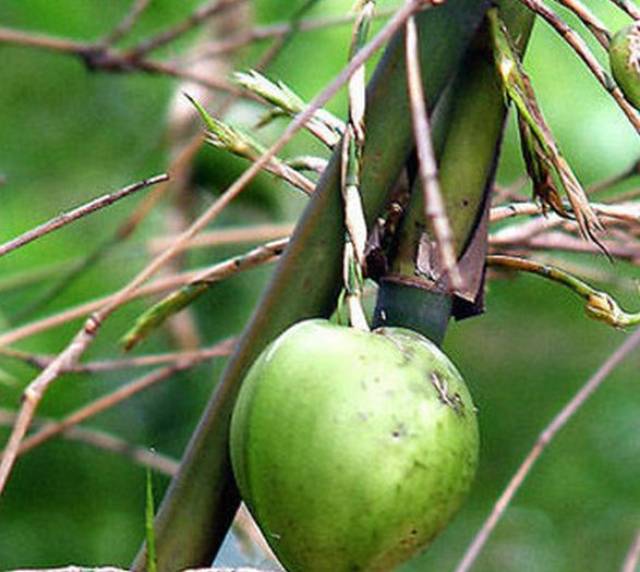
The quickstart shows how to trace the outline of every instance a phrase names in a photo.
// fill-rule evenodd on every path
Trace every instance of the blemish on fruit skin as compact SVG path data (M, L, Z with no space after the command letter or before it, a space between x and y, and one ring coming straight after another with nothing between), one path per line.
M459 393L449 394L447 383L436 371L432 371L429 376L429 379L436 390L438 398L442 404L451 408L457 415L464 416L464 404Z

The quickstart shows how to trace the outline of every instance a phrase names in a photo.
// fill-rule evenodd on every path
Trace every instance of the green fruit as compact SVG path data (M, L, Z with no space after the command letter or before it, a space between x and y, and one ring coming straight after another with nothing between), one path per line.
M472 482L478 457L478 430L474 406L462 378L447 357L429 339L403 328L383 328L370 333L334 325L324 320L308 320L290 328L265 349L246 375L231 422L231 458L236 479L242 496L276 555L289 572L322 572L389 571L431 542L457 511Z
M640 22L637 22L618 31L613 38L609 47L609 54L612 73L616 82L626 97L636 108L640 110Z

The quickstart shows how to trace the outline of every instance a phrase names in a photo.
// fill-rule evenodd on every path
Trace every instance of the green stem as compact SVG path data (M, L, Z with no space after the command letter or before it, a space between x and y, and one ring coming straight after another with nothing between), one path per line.
M596 320L603 322L620 329L640 324L640 313L629 313L623 310L615 300L607 293L596 289L573 275L557 267L535 261L507 255L489 255L486 260L488 266L499 267L532 273L566 286L586 301L585 310L588 316Z
M472 299L480 288L486 248L480 236L480 252L471 252L471 240L481 220L493 179L507 111L497 77L486 25L468 52L455 81L432 117L434 147L438 158L441 191L452 232L456 255L461 261L467 253L474 259L466 269L459 264L465 283L476 285L461 293L464 299ZM430 276L425 264L424 245L433 241L433 230L426 227L424 219L423 194L419 189L413 189L406 214L398 231L395 251L388 275L382 280L377 303L374 325L398 325L417 330L438 343L443 340L454 300L446 285L438 281L437 271ZM500 4L501 14L515 37L519 38L519 48L524 51L534 19L518 2L504 0Z
M228 530L239 501L229 462L228 447L228 425L241 381L251 364L268 343L292 324L305 318L331 315L340 289L344 224L341 204L339 150L334 155L296 229L294 236L219 383L187 449L179 474L175 477L159 511L156 522L159 572L172 572L194 566L210 564ZM410 117L406 91L403 40L397 36L390 44L371 82L367 102L367 145L364 151L361 177L364 212L369 221L375 220L410 153L412 145ZM459 64L487 5L477 0L450 0L443 6L420 13L417 20L423 41L420 46L424 77L429 79L424 89L431 109ZM145 569L144 550L131 568L137 572Z

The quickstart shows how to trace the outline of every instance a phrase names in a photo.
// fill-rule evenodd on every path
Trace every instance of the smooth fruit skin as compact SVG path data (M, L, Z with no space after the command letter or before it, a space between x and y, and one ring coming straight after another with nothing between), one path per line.
M322 319L297 323L267 347L249 371L241 389L231 423L231 457L236 480L242 496L276 555L289 572L391 571L432 540L456 512L471 485L478 458L478 433L475 409L462 378L450 361L434 344L415 332L399 328L384 328L371 333L335 325Z
M626 97L636 108L640 110L640 21L622 29L615 34L609 46L609 53L611 70L615 80Z

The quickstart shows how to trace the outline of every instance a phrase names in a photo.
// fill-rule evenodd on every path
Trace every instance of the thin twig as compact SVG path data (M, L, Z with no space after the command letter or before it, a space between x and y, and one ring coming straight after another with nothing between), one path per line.
M123 338L122 343L125 350L130 350L149 334L149 332L157 328L173 315L187 307L219 281L230 276L272 261L281 255L289 241L288 237L261 245L248 252L217 264L209 269L197 274L191 281L161 300L138 317L130 330Z
M70 211L63 213L44 223L1 245L0 246L0 257L83 217L96 211L111 205L116 202L142 189L168 180L168 175L162 174L141 181L123 188L115 192L104 195Z
M603 22L592 13L590 9L578 0L555 0L559 3L575 14L583 23L595 37L605 50L608 49L611 35Z
M452 291L459 291L463 286L462 278L457 263L451 226L446 211L439 182L436 163L422 85L418 48L417 30L413 17L407 21L406 40L406 56L408 89L413 123L414 134L419 162L419 170L424 199L425 219L431 223L443 272L443 278L448 278L449 284Z
M599 252L598 248L576 237L560 232L548 232L525 240L519 239L510 240L505 237L490 237L490 244L492 249L499 248L502 252L506 248L521 250L521 249L547 251L557 250L571 252L595 254ZM640 245L628 241L624 243L604 239L603 244L612 257L623 260L627 260L636 263L640 263Z
M173 363L181 361L214 357L228 355L234 350L235 339L229 339L227 345L218 344L215 348L207 349L188 350L177 352L144 355L123 359L107 359L77 364L64 372L85 373L96 373L114 371L123 369L149 367ZM17 360L39 369L44 369L54 360L55 356L36 354L10 348L0 347L0 356Z
M143 13L148 7L152 0L133 0L132 4L129 10L118 24L104 37L100 43L104 45L113 45L119 41L131 31Z
M307 109L294 119L277 141L254 163L183 233L175 244L156 258L113 297L111 301L91 316L70 343L48 367L30 383L24 393L22 406L0 463L0 492L2 492L12 470L19 449L40 401L48 388L58 377L62 368L67 368L75 364L93 340L103 321L135 292L141 284L175 256L185 242L189 241L223 210L312 117L315 111L325 105L333 96L350 78L357 69L366 61L399 30L413 13L423 7L423 0L408 0L403 6L365 47L360 50L322 92L312 100Z
M607 359L597 371L565 406L542 432L526 457L495 504L493 510L476 535L454 572L467 572L474 563L485 544L488 538L536 461L556 435L567 423L608 376L640 343L640 327L626 338L622 345Z
M638 529L628 551L621 569L621 572L637 572L639 561L640 563L640 529Z
M20 340L51 329L73 320L84 317L102 308L107 304L113 304L117 299L120 293L116 292L62 311L58 313L15 328L0 335L0 346L8 346ZM127 303L138 298L161 293L178 288L192 281L198 274L214 270L216 266L221 265L225 266L228 261L224 261L211 267L201 268L162 277L155 280L138 288L119 305ZM232 272L226 276L231 276Z
M181 69L173 64L156 60L150 60L142 58L134 59L109 46L96 43L85 43L47 35L0 27L0 44L11 44L47 50L76 56L81 59L88 69L114 73L128 73L134 71L140 71L153 75L163 75L191 81L213 90L225 91L237 96L244 94L240 90L225 80L216 76L206 77L196 73Z
M628 14L632 19L636 21L640 20L640 10L635 4L632 0L610 0L613 4L617 6Z
M213 346L206 352L190 358L179 361L169 366L155 370L122 386L116 390L84 406L60 420L47 425L24 439L18 449L18 456L51 439L72 427L102 412L115 406L123 401L144 390L171 377L175 374L189 369L202 362L221 355L227 355L229 342L227 340ZM9 449L5 449L2 459L3 461ZM19 422L22 412L18 416Z
M172 27L163 31L157 35L143 41L129 51L125 54L135 60L145 56L151 52L172 42L181 36L192 30L210 18L221 14L227 10L239 7L245 0L213 0L199 7L184 20Z
M352 14L300 20L297 26L289 22L279 23L263 26L258 26L220 41L209 43L193 54L182 58L174 63L185 64L209 57L217 57L239 49L257 41L262 41L285 36L293 31L306 32L352 23L356 17ZM393 14L395 8L377 11L373 18L376 19L385 18Z
M286 237L292 233L295 225L291 223L270 224L225 228L202 233L190 241L184 244L184 249L206 248L234 244L239 244L249 242L268 241ZM156 253L164 250L176 240L176 235L150 239L147 244L151 252Z
M600 64L581 37L541 0L520 0L523 4L546 20L574 50L587 66L597 80L613 98L625 114L636 130L640 133L640 114L626 99L617 85Z
M173 476L178 470L179 462L164 455L155 452L147 448L134 445L109 433L99 430L80 427L70 427L60 435L66 439L87 444L94 447L125 456L138 464L152 469L169 476ZM10 426L15 422L16 412L0 407L0 426ZM36 428L45 428L54 425L58 422L48 418L36 418L33 423Z
M598 216L611 218L636 224L640 222L640 203L621 203L611 204L591 203L591 207ZM490 215L490 220L492 223L518 216L528 216L541 214L545 214L545 210L543 206L534 202L518 202L491 208ZM546 218L552 220L558 220L559 225L567 220L553 213L546 215Z

